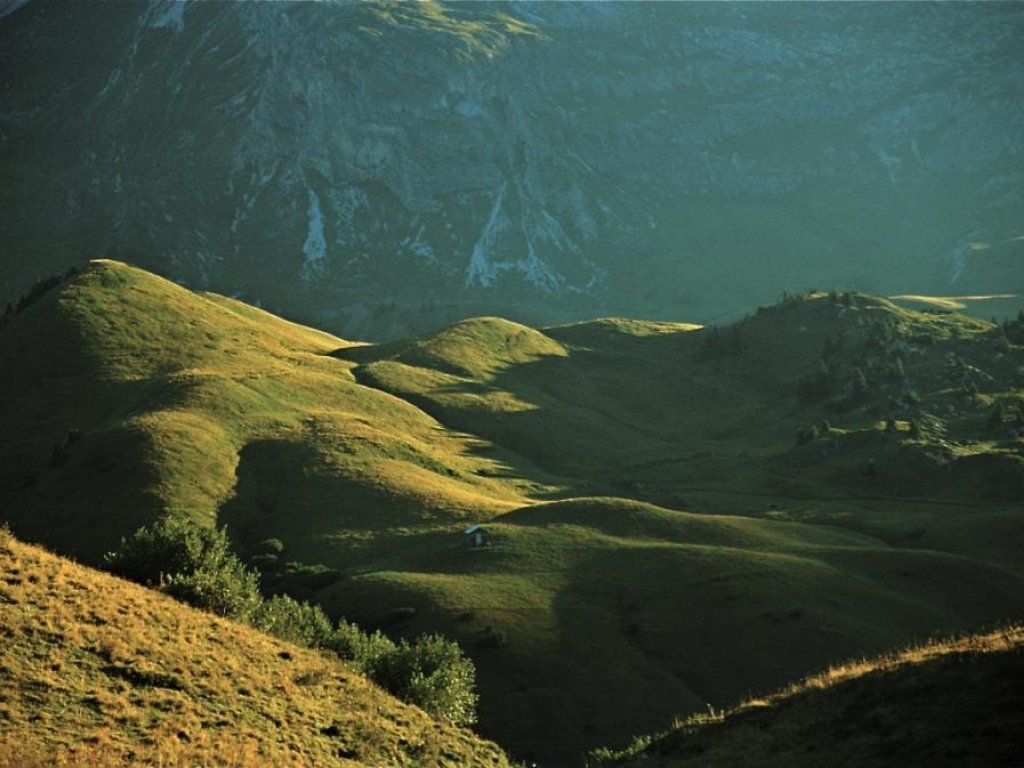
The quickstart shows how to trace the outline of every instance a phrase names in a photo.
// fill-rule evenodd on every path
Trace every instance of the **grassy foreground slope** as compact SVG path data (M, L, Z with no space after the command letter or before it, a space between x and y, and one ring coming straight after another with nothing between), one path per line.
M48 765L135 766L403 766L506 766L501 750L467 731L432 720L420 710L401 703L332 658L273 639L244 626L191 609L154 592L79 565L22 543L0 530L0 767L21 768Z
M691 719L617 756L607 755L600 765L645 766L652 768L765 768L782 765L798 768L824 765L863 768L901 768L912 765L951 766L958 768L1009 768L1020 764L1021 734L1024 730L1024 627L1014 625L1002 630L923 645L880 658L840 665L764 698L749 701L729 711Z

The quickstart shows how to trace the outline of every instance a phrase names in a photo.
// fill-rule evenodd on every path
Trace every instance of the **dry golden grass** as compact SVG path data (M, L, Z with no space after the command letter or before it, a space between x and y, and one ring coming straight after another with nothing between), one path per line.
M889 768L918 765L990 768L1019 766L1020 733L1024 733L1024 624L1017 623L986 633L966 635L919 644L875 658L850 661L804 679L767 696L750 699L733 708L676 720L664 735L639 739L624 753L598 755L597 764L652 766L656 768L806 766L820 765Z
M0 533L0 768L34 768L38 766L162 766L222 766L226 767L364 765L413 766L507 766L501 750L468 731L434 721L418 709L397 701L332 657L283 643L243 626L192 610L160 595L29 546Z

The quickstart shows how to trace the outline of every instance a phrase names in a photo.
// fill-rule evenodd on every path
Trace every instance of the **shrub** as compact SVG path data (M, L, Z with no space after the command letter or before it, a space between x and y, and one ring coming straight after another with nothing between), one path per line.
M797 445L803 445L816 439L819 437L819 431L817 425L812 425L799 431L797 435Z
M214 567L233 557L225 530L202 525L187 518L163 517L151 525L142 527L122 540L119 548L106 554L104 560L109 570L118 575L148 586L157 585L172 575L192 573L203 568Z
M416 704L433 716L461 725L473 724L476 718L475 668L456 643L438 635L426 635L412 644L404 640L398 645L378 631L371 634L342 619L334 626L321 608L281 595L264 600L259 592L259 577L232 553L225 529L210 528L184 518L163 518L123 539L118 549L105 555L105 562L112 572L150 586L156 586L170 595L192 605L227 617L244 620L260 630L300 645L331 650L353 667L407 702ZM399 607L396 612L407 617L411 609ZM324 570L336 580L338 573Z
M313 597L315 593L337 582L342 577L339 572L322 564L307 564L291 561L284 563L283 567L278 559L277 568L270 586L272 592L285 592L302 599L308 599Z
M413 644L403 641L391 652L382 657L371 671L373 679L400 698L420 707L433 716L461 725L471 725L476 719L475 668L456 643L436 634L422 636Z
M175 574L170 577L164 589L168 594L195 607L229 618L248 619L261 604L258 576L235 558L216 567L204 567L190 573Z
M269 538L259 542L255 548L255 554L270 555L279 556L283 553L285 548L283 542L277 538Z
M251 557L248 562L252 566L263 572L269 571L273 571L280 567L280 561L277 555L269 554L259 554Z
M257 608L261 600L256 573L246 568L230 550L230 544L225 530L204 526L186 518L165 517L148 527L144 526L122 541L118 549L105 555L104 560L109 569L116 574L148 586L160 586L169 594L196 607L229 617L246 618Z
M397 647L394 642L378 631L371 633L365 632L356 625L348 622L341 618L325 645L357 670L374 677L374 671L378 669L383 658L395 651Z
M324 647L328 645L333 631L332 623L320 607L305 603L301 603L286 595L278 595L262 602L253 612L249 621L256 628L285 640L310 647Z

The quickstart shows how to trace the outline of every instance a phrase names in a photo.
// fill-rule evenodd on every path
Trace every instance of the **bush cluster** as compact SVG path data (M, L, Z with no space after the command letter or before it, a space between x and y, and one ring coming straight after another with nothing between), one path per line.
M141 528L122 541L118 549L105 555L104 559L109 571L150 587L156 587L193 606L230 618L249 619L262 602L257 575L245 567L231 551L226 531L201 525L186 518L165 517L150 526Z
M260 592L258 573L246 567L231 550L226 530L201 525L187 518L165 517L123 539L119 547L104 558L109 570L118 575L162 591L193 606L227 617L244 621L258 629L298 645L329 650L399 698L421 707L433 716L461 725L471 725L476 719L475 667L456 643L436 634L426 635L411 643L404 640L396 643L378 631L370 634L343 619L334 624L321 608L280 594L265 600Z

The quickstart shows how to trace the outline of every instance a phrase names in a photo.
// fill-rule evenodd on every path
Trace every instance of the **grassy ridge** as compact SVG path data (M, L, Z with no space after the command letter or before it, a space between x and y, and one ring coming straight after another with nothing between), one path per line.
M190 609L156 593L62 559L0 532L0 624L4 640L0 645L0 765L21 768L46 765L145 766L296 766L395 765L502 766L508 764L499 749L465 731L430 719L422 711L399 702L330 657L283 643L246 627Z
M929 643L886 656L839 665L763 698L749 700L731 710L694 717L653 738L640 738L631 749L617 755L603 750L597 764L621 766L643 765L657 768L793 766L860 766L874 768L920 765L996 768L1019 765L1020 735L1024 721L1024 626L1013 625L998 631Z

